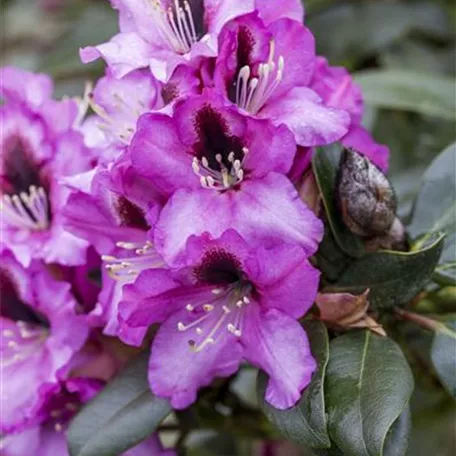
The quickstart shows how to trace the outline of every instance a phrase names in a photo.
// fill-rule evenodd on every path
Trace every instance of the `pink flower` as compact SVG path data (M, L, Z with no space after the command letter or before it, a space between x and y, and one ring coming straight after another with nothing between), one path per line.
M61 210L65 206L68 194L68 190L58 183L60 179L89 169L92 157L90 151L84 147L82 135L77 131L75 124L78 117L78 106L75 101L69 100L58 102L49 98L53 83L47 76L5 67L0 74L0 93L7 101L0 109L0 121L2 125L0 132L0 204L2 243L12 250L19 261L26 266L30 263L32 258L41 259L48 263L59 263L65 265L73 265L82 264L85 260L86 243L65 231L62 225Z
M297 144L301 146L311 146L328 144L340 139L347 131L350 117L343 110L325 105L319 95L309 88L316 62L314 39L310 31L300 23L288 18L283 18L266 25L255 12L238 18L226 24L219 37L219 55L217 59L214 76L216 88L241 109L253 116L271 120L276 125L284 124L294 133Z
M217 37L224 24L231 19L254 10L254 0L233 1L229 0L190 0L182 2L175 0L112 0L113 6L119 10L119 18L120 32L108 42L94 47L86 47L80 50L81 59L86 63L101 57L107 62L114 76L119 78L135 69L149 67L156 78L165 82L170 78L176 67L200 57L213 57L217 55Z
M159 217L153 241L157 249L167 262L175 262L189 237L206 231L217 237L228 228L235 228L246 240L255 239L266 243L273 243L279 240L298 243L310 254L314 253L322 235L322 224L300 200L296 191L284 175L289 171L296 148L292 133L283 125L276 127L266 120L253 118L240 112L234 105L226 105L224 98L213 91L206 91L203 95L190 97L175 106L173 118L159 114L146 114L138 121L138 128L129 149L133 166L138 173L148 179L169 199Z
M188 240L181 268L148 270L141 273L135 283L127 286L120 307L122 318L130 328L146 327L154 323L162 323L153 343L149 367L149 383L154 394L170 399L173 408L185 408L196 400L197 389L210 383L214 377L231 375L237 370L241 360L245 359L266 371L270 378L265 397L276 408L288 408L300 398L300 392L309 382L316 365L312 357L304 330L297 321L311 306L316 295L319 277L319 273L308 262L302 248L281 244L268 249L247 244L234 230L228 230L217 240L205 233L200 237L192 236Z
M1 322L0 345L2 361L0 371L2 383L1 406L2 413L0 423L2 432L17 431L36 418L37 411L41 405L45 394L65 376L72 356L82 347L88 334L88 327L84 317L76 314L77 304L70 291L71 287L68 283L54 281L43 267L34 262L27 270L16 262L11 253L3 251L1 255L0 277L1 295Z

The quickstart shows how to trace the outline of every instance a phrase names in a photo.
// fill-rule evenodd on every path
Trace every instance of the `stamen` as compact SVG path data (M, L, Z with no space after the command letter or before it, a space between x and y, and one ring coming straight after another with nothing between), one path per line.
M164 265L163 261L155 250L153 245L149 240L144 243L145 244L125 242L121 241L116 243L117 247L122 248L130 252L129 256L120 258L110 255L102 255L102 260L105 264L104 266L112 279L129 282L133 278L137 277L143 270L161 267Z
M27 229L35 231L39 231L46 230L49 226L50 222L49 217L49 206L48 197L43 187L29 186L29 193L23 192L13 195L3 195L0 201L0 212L5 216L7 223L18 228Z
M195 24L193 18L191 6L188 1L183 1L183 7L180 6L178 0L173 0L173 7L169 7L166 11L159 0L151 0L152 6L152 13L153 19L161 35L164 40L175 53L184 54L190 52L192 45L198 41Z
M279 56L277 64L274 62L275 46L275 41L271 39L268 60L258 65L258 77L250 78L252 71L249 66L245 66L240 69L236 81L236 103L240 108L255 115L264 105L282 80L284 67L284 60L283 56Z

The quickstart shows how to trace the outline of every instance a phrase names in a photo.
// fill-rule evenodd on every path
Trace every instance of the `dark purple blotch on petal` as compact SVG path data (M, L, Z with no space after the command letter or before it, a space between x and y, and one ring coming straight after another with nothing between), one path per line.
M227 158L232 151L234 154L234 160L238 160L242 161L244 157L243 146L239 138L230 134L228 126L223 116L212 107L208 105L202 107L196 114L194 123L197 134L199 138L199 142L194 145L194 154L200 161L204 156L208 161L209 167L214 170L221 171L221 166L217 159L217 155L221 157L223 165L229 170L231 170L232 162Z
M235 256L223 249L212 249L205 253L200 264L194 269L194 274L198 281L212 285L224 285L238 282L242 280L243 274L239 260Z
M17 287L8 271L0 268L0 315L13 321L20 321L48 328L50 327L48 319L42 314L31 307L21 299Z
M145 218L144 212L136 205L123 196L120 196L117 200L115 204L115 209L117 213L120 218L122 225L137 228L146 231L150 228Z

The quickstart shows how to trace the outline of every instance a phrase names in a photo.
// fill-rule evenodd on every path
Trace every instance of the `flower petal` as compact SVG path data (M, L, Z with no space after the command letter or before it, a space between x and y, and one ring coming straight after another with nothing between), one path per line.
M338 109L326 107L316 93L305 87L297 87L291 90L280 99L273 100L273 102L266 104L260 112L261 117L271 118L277 124L283 123L295 133L296 142L301 146L312 146L329 144L338 140L347 133L350 122L350 117L346 112Z
M101 57L106 61L115 77L120 78L124 76L131 71L140 68L148 67L150 55L149 44L143 40L135 33L119 33L113 37L110 41L96 46L89 46L81 49L80 54L81 60L85 63L89 63Z
M287 178L275 173L270 173L263 179L243 182L240 190L221 193L206 189L201 189L194 191L180 190L174 194L162 211L155 230L155 244L167 263L179 262L179 255L183 252L188 236L197 235L207 231L214 237L218 237L229 227L235 229L247 242L262 243L272 245L278 242L296 243L303 247L307 255L314 254L323 235L323 227L321 222L307 206L300 200L297 192Z
M303 316L313 304L317 293L320 274L318 270L311 266L302 248L295 246L282 244L269 249L259 249L256 260L259 266L258 276L250 277L255 284L262 297L261 304L265 307L278 309L292 317L299 318Z
M300 0L281 0L279 8L274 1L268 0L255 0L256 8L260 13L260 16L265 23L270 23L284 17L292 19L299 22L302 22L304 18L304 13L303 2Z
M269 381L267 386L265 398L274 408L285 409L294 405L300 398L302 389L308 385L316 368L316 363L312 356L305 331L297 321L281 312L274 309L265 312L260 310L258 306L249 306L246 311L243 334L240 339L245 348L244 356L249 361L264 370L269 376Z
M186 315L184 310L172 316L161 326L153 342L151 356L149 364L149 383L155 395L169 399L173 408L178 409L185 408L195 401L198 389L209 384L216 377L231 375L237 370L242 356L242 349L239 343L232 334L225 330L215 343L206 345L199 353L190 349L189 341L192 337L189 331L179 331L177 325Z
M141 175L151 179L161 192L166 195L170 195L176 190L183 187L192 188L200 185L192 170L192 156L186 153L186 147L179 139L176 124L172 118L162 114L145 114L139 119L137 131L133 138L130 148L133 168Z

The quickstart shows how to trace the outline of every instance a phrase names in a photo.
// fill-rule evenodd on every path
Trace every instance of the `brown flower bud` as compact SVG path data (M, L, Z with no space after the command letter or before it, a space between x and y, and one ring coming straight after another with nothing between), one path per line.
M299 181L297 184L297 189L300 197L303 202L318 216L319 216L321 208L321 196L312 170L309 170Z
M337 205L345 224L354 234L364 237L370 237L385 234L391 227L395 218L397 204L393 189L383 172L364 156L352 149L344 149L341 158L337 182Z

